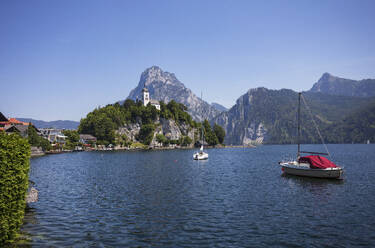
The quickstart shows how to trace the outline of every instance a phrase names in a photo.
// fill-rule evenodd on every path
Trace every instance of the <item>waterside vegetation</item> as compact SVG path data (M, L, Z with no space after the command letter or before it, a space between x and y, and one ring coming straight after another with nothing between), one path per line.
M164 146L174 145L189 146L201 139L200 132L202 124L195 122L187 112L187 107L172 100L168 103L160 102L160 111L150 104L144 107L141 101L135 101L128 99L121 105L118 103L108 105L104 107L98 108L87 114L86 118L82 118L78 129L78 133L94 135L98 140L97 144L102 145L116 145L132 147L132 143L141 143L146 146L150 145L152 141L156 141ZM203 131L208 145L214 146L218 144L223 144L225 133L224 129L217 125L211 126L207 120L203 121ZM172 121L179 129L186 129L178 139L174 139L165 135L161 130L162 120ZM118 132L119 128L136 123L140 128L133 139L127 135ZM194 135L188 135L192 130Z
M28 186L28 182L30 163L30 146L27 140L15 133L10 134L0 131L0 211L0 247L6 243L11 243L15 239L22 224L26 205L26 197Z

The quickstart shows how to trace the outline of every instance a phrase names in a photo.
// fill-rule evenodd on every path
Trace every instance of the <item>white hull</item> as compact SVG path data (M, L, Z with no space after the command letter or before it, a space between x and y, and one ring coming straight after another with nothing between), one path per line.
M208 159L208 154L204 152L198 152L194 154L193 157L194 160L204 160Z
M295 161L291 162L286 162L280 163L281 166L284 173L292 175L310 177L323 178L342 179L343 173L343 171L341 167L322 169L311 169L308 164L298 163Z

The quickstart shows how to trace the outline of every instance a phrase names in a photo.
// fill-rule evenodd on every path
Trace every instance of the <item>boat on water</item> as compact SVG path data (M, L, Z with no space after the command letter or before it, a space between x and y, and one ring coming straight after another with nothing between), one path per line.
M343 173L343 169L321 155L326 155L330 156L327 147L325 146L327 153L301 151L300 138L301 131L300 118L300 109L302 93L299 93L298 104L298 145L297 158L296 160L279 162L279 164L282 168L283 173L299 176L312 177L320 178L337 179L342 179ZM316 124L313 119L312 119L315 126L321 139L324 145L324 142L319 130ZM308 156L301 156L301 154L312 154ZM307 107L306 101L303 99L306 106Z
M204 129L203 125L203 121L202 123L201 132L201 137L203 141L202 140L201 146L199 152L194 153L193 155L193 159L196 160L204 160L208 159L208 153L207 153L203 151L204 147L204 138L203 127ZM202 96L201 94L201 98L202 100Z
M208 159L208 155L207 153L203 151L203 145L201 145L200 151L195 153L194 152L193 159L196 160L204 160Z

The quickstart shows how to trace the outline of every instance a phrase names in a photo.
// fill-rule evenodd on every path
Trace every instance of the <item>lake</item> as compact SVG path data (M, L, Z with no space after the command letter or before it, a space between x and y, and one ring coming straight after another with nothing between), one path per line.
M360 246L375 247L375 145L328 145L334 162L344 167L344 180L332 180L285 176L278 165L278 161L296 156L296 145L266 145L254 148L207 149L210 157L208 161L195 161L191 158L195 150L95 152L70 153L32 158L30 177L39 191L39 199L26 214L22 231L31 237L33 247L57 246L92 247L341 247ZM322 150L322 146L306 145L303 150Z

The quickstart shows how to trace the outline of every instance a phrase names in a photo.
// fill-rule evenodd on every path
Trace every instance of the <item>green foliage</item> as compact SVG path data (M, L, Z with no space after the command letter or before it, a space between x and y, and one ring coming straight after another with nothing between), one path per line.
M167 119L173 119L179 124L185 123L193 127L197 126L197 123L193 121L190 115L186 112L187 108L183 105L172 100L167 104L160 102L161 107L161 111L158 111L155 107L150 104L144 107L141 101L134 102L133 100L127 99L122 105L118 104L108 105L102 108L98 108L91 112L84 118L81 121L78 129L78 133L85 134L90 134L94 136L98 139L98 144L106 145L119 143L124 144L127 142L121 137L115 135L115 130L127 123L141 123L141 131L137 138L144 144L149 144L152 140L151 131L155 131L154 122L160 117ZM169 144L169 141L164 137L161 142L165 145Z
M218 143L223 144L225 136L225 130L219 125L215 123L213 129L214 133L216 136L218 140Z
M137 139L141 141L143 144L148 145L150 144L153 138L154 133L155 129L154 125L152 124L145 124L144 126L143 124L138 135Z
M31 146L42 147L43 150L46 151L50 150L52 148L50 142L46 139L38 135L34 127L30 124L28 127L28 141Z
M206 119L203 123L204 132L204 136L206 141L209 145L214 146L218 144L219 142L217 137L215 133L212 129L208 121Z
M157 142L162 143L165 147L165 145L169 144L169 140L162 134L157 134L156 137Z
M173 100L172 100L167 104L163 103L165 102L160 102L161 109L160 114L161 117L167 119L172 119L176 121L178 123L186 123L190 125L190 126L194 126L195 124L191 117L186 111L187 111L187 107L184 105L180 103L178 103Z
M67 135L66 141L65 148L73 150L72 149L79 145L79 135L77 131L75 130L64 130L63 133L66 137Z
M183 146L188 146L192 143L192 139L190 137L186 136L185 136L181 138L180 144Z
M127 136L125 135L121 135L117 134L116 137L116 144L126 147L126 146L130 146L132 142L130 141L129 140Z
M30 145L27 140L22 138L17 134L12 134L8 135L3 132L0 132L0 245L13 240L22 224L26 203L25 199L28 187L28 176L30 164L29 165L30 153Z
M364 108L360 111L354 113L347 116L340 121L331 125L324 130L324 136L327 142L332 143L365 143L368 139L371 143L375 143L375 102L371 102L368 106Z

